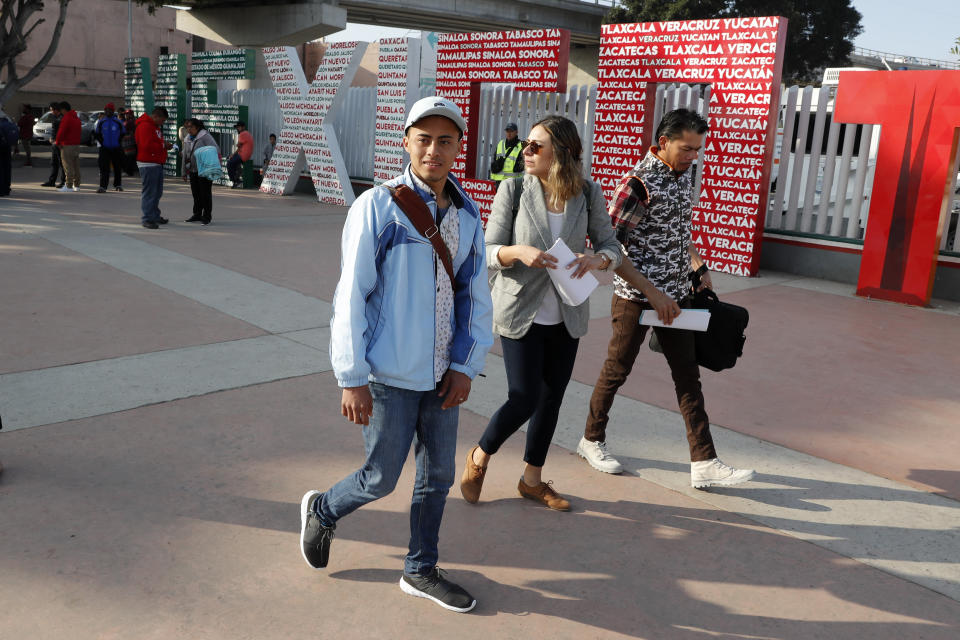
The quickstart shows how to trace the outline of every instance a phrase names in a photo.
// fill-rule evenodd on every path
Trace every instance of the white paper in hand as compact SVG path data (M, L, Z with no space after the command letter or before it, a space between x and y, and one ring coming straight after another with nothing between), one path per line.
M639 324L652 326L699 331L706 331L709 325L710 315L710 311L703 309L682 309L680 313L673 321L671 325L666 325L659 320L656 311L652 310L644 310L640 316Z
M546 269L562 301L567 305L576 306L582 304L599 284L598 280L589 271L580 279L572 278L575 268L566 269L566 266L577 258L562 239L558 239L555 243L546 253L557 258L557 269Z

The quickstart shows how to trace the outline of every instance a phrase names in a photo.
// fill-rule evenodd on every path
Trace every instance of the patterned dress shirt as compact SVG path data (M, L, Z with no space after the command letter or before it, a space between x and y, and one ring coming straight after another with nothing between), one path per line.
M439 256L434 251L434 256L437 291L435 307L435 321L436 331L434 365L434 376L436 383L440 381L450 365L450 348L453 338L453 329L452 322L454 306L454 294L451 282ZM451 257L456 255L459 248L459 231L460 227L459 210L451 203L438 226L442 238L450 253ZM420 189L436 197L436 193L424 182L411 172L414 181Z
M627 255L639 271L658 289L679 303L690 294L689 272L692 217L692 186L691 169L679 174L656 155L657 147L651 147L644 159L621 182L616 189L609 213ZM635 301L645 301L645 296L617 275L614 282L616 296Z

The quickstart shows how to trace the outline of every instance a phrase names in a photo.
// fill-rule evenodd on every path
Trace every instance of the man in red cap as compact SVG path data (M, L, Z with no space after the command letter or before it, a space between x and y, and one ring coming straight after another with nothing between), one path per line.
M124 125L116 115L114 103L106 103L104 110L104 117L99 120L96 126L94 134L96 140L100 143L98 160L100 175L100 183L97 193L106 193L112 166L114 174L114 191L122 191L121 180L121 172L124 156L121 141L125 132Z

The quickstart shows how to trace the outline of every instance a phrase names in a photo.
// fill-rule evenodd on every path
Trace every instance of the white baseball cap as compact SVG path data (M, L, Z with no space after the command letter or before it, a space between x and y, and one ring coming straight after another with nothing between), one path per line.
M408 113L405 125L405 130L420 120L430 116L442 116L447 118L453 122L458 128L462 134L466 130L467 126L460 109L456 104L448 99L437 96L433 96L419 99L411 108Z

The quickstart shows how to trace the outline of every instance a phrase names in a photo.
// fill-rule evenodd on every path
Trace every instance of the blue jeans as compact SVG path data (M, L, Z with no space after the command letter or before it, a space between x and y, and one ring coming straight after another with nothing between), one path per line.
M161 215L161 213L158 205L163 192L163 170L162 165L153 165L140 168L140 174L142 182L141 200L142 222L157 222Z
M441 410L443 398L438 397L436 390L420 392L370 382L369 386L373 399L373 413L369 425L363 426L366 460L361 468L326 491L315 503L319 518L328 526L366 504L393 492L413 441L417 470L410 513L410 541L403 571L409 575L425 575L432 571L437 562L439 531L448 492L454 481L456 469L455 453L459 411L457 407Z

